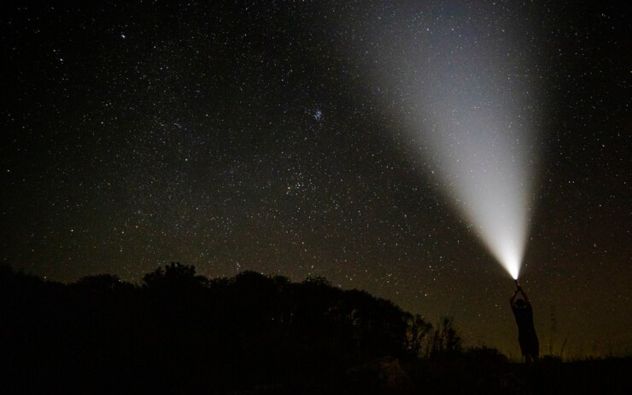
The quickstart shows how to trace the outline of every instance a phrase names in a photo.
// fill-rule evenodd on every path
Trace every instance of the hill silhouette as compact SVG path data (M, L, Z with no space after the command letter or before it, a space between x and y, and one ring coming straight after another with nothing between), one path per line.
M129 284L112 275L89 276L71 284L51 282L4 267L0 268L0 338L3 393L148 393L291 394L342 393L347 394L410 393L547 393L555 389L555 393L623 393L630 388L624 373L632 366L629 359L567 363L549 359L528 367L512 363L494 349L464 349L450 319L445 319L434 328L420 316L407 313L392 303L359 290L343 290L329 285L325 279L315 278L296 284L281 276L269 277L253 272L243 272L232 278L208 279L195 273L194 267L173 263L144 276L142 285Z

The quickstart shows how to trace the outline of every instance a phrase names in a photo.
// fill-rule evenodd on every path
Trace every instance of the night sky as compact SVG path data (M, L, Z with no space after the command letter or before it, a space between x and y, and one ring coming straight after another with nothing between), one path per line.
M379 1L206 2L110 1L91 4L2 5L0 42L2 54L0 261L52 280L71 281L96 273L113 273L128 281L140 281L143 274L171 261L193 264L202 275L231 276L243 270L285 275L298 282L309 276L324 276L335 286L364 289L435 322L443 315L453 316L468 345L489 345L518 357L517 333L508 302L514 283L442 193L439 179L429 175L427 162L406 144L405 123L394 109L407 100L374 74L397 80L400 68L384 55L378 36L406 31L421 42L433 43L433 32L451 22L459 32L457 13L470 12L489 27L517 26L525 30L524 45L510 50L516 57L535 59L528 72L539 82L542 94L533 105L542 114L536 145L538 157L531 226L521 280L533 304L542 353L558 352L566 339L565 356L632 353L632 17L604 1L587 7L571 2L489 2L479 9L466 2L402 2L401 6Z

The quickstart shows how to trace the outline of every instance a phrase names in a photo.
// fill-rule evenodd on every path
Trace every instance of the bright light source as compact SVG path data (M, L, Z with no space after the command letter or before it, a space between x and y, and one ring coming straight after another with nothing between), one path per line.
M484 124L491 123L471 116L462 123L471 126L461 128L451 120L437 119L437 133L424 135L426 142L432 146L435 153L433 160L441 186L452 202L493 255L516 280L518 276L528 234L531 179L527 157L520 151L520 145L510 143L498 129L482 129ZM455 138L459 143L452 143ZM439 130L447 131L442 134Z
M425 165L458 211L492 254L514 279L518 278L528 235L531 199L538 153L536 148L539 112L538 77L533 73L535 60L528 56L534 49L533 34L514 17L488 19L487 6L475 7L453 4L450 20L443 24L433 23L432 12L402 12L392 14L397 16L385 21L385 27L375 38L375 47L381 49L381 57L392 67L386 72L375 70L377 76L392 94L387 97L390 108L397 109L398 115L405 119L409 143L420 151ZM414 28L426 24L433 29Z

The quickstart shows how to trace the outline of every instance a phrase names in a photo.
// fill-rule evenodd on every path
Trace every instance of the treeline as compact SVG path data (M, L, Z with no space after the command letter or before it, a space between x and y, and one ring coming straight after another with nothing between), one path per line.
M629 377L631 358L567 363L548 358L529 366L512 363L492 348L464 349L450 319L444 319L434 327L420 316L407 313L388 301L358 290L340 290L319 277L296 284L281 276L271 277L252 272L243 272L232 278L210 279L196 275L194 267L173 263L146 275L140 284L129 284L112 275L89 276L71 284L61 284L0 267L0 394L165 394L449 394L632 393Z
M209 279L196 274L194 267L173 263L144 276L140 285L127 283L112 275L89 276L71 284L50 282L3 267L0 271L1 347L11 377L27 386L45 383L62 388L70 383L100 383L104 390L120 391L119 386L153 386L157 389L171 388L177 393L191 389L206 389L218 392L257 388L315 388L348 380L358 366L388 357L397 360L460 350L460 339L447 319L436 330L419 316L406 313L389 301L355 290L343 290L331 286L322 278L308 279L301 283L294 283L281 276L268 277L254 272L243 272L232 278Z

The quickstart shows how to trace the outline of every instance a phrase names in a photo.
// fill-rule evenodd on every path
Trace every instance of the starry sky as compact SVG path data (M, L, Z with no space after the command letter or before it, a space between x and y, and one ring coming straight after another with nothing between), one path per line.
M395 109L406 102L405 93L384 82L406 78L398 59L384 53L382 34L432 43L434 32L452 22L457 32L461 27L453 14L469 3L453 2L307 1L210 2L111 1L92 3L51 2L45 6L3 3L0 22L2 105L0 262L57 281L73 281L83 276L107 272L133 282L160 265L174 260L193 265L206 276L231 276L243 270L285 275L298 282L309 276L324 276L335 286L364 289L436 322L443 315L453 316L468 345L489 345L517 358L516 328L507 302L514 288L510 278L442 193L441 181L427 173L428 162L409 148L405 122ZM535 106L542 115L536 145L539 156L530 230L521 280L532 301L542 350L574 356L632 353L632 137L632 21L628 12L605 2L585 6L576 2L496 1L473 11L487 28L504 25L525 27L524 44L510 49L517 58L538 59L528 70L542 88Z

